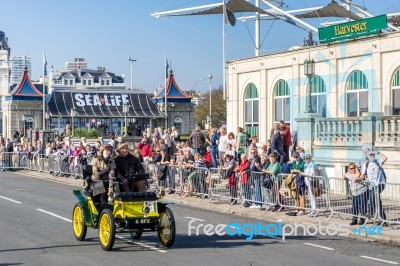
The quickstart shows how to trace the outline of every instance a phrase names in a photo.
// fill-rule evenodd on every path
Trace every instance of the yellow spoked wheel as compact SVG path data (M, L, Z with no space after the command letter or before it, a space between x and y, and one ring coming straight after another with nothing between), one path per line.
M101 213L99 217L99 236L100 244L103 249L107 251L111 250L113 246L115 238L115 225L114 218L110 209L104 209Z
M84 217L83 208L81 203L76 203L73 210L72 219L72 224L74 235L77 240L82 241L84 240L87 232L87 227L85 224Z
M164 209L160 214L159 218L158 235L159 238L161 243L164 247L170 247L173 245L175 238L176 230L174 217L172 212L169 208L165 207L165 211Z

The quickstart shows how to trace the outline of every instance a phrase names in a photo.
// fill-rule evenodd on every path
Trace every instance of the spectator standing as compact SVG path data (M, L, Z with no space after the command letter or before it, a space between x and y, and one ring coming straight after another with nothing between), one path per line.
M281 181L279 179L279 175L280 173L281 175L282 171L281 165L277 162L277 156L274 152L269 155L269 159L270 163L266 170L267 171L262 171L269 174L273 176L275 182L273 184L273 194L277 200L279 196L279 201L281 204L285 204L284 196L279 192L279 188L277 184ZM277 204L276 206L275 204L275 210L272 211L278 210L281 207Z
M144 137L141 141L137 146L138 149L141 150L141 154L145 162L146 161L147 163L152 156L152 152L150 143L148 141L147 137Z
M291 173L296 175L296 197L295 201L298 212L297 213L298 216L303 215L305 214L304 210L305 206L305 187L304 176L301 176L301 173L304 172L304 161L300 158L300 154L298 152L294 152L292 156L293 156L293 160L290 167Z
M179 138L179 133L175 127L172 127L171 130L171 134L169 134L173 137L175 142L177 142Z
M237 172L240 179L240 183L242 188L244 199L245 199L242 205L242 206L246 208L250 207L250 205L249 201L251 196L250 195L250 191L249 176L247 170L248 170L250 166L250 162L248 160L246 156L246 154L242 154L241 157L241 162L237 168L236 167L236 172Z
M271 141L271 152L275 152L278 156L279 154L279 162L282 166L284 162L286 155L283 150L283 144L282 135L281 135L279 126L276 124L275 123L274 128L275 132Z
M226 150L227 152L227 148L229 141L229 139L227 135L226 130L226 129L222 127L219 129L220 135L218 142L218 146L219 164L220 166L224 165L224 157Z
M292 144L292 136L291 134L289 125L287 125L282 119L280 122L281 131L283 142L283 151L286 155L284 162L288 162L289 154L289 148Z
M308 216L313 217L317 214L317 202L316 198L318 195L319 184L317 179L315 179L316 171L317 171L314 162L313 162L310 154L305 154L303 158L304 158L304 170L301 174L304 178L308 193L308 196L310 201L311 207L311 211ZM300 157L301 159L301 155L300 153Z
M244 132L244 130L242 127L238 127L238 131L236 140L237 140L236 146L237 150L239 163L240 163L241 154L246 154L247 142L247 136Z
M204 135L200 130L200 126L196 126L194 131L191 134L189 138L189 142L190 146L194 149L195 153L199 153L201 155L205 154L204 153L205 136Z
M262 207L262 203L261 205L262 200L261 193L261 179L260 181L261 176L258 174L253 176L251 172L258 172L258 167L260 166L261 160L259 156L258 155L258 150L256 149L251 149L250 152L250 159L249 157L250 164L249 168L247 171L252 183L254 191L254 197L252 206L250 206L250 208L261 209Z
M217 156L218 154L218 143L219 137L215 128L211 128L209 133L210 135L210 149L212 158L213 168L217 168L218 166Z
M365 216L367 211L368 191L368 186L361 181L366 180L354 163L350 163L348 166L348 172L343 175L342 179L349 181L351 190L352 198L352 220L350 225L357 225L357 216ZM365 222L365 218L360 218L358 225L363 225Z

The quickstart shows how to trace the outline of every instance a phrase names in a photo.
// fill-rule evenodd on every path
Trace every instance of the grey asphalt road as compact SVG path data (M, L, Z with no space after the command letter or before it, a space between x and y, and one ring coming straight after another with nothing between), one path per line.
M213 225L235 223L233 222L256 224L257 220L177 205L171 205L176 221L177 234L174 246L170 249L162 248L155 233L145 234L140 241L132 242L128 234L117 234L117 239L112 252L103 252L98 241L97 230L89 229L87 239L82 242L75 240L72 230L71 221L72 209L76 200L71 192L76 187L8 172L0 172L0 265L168 265L362 265L397 265L400 261L400 251L398 247L339 237L289 237L285 240L258 236L251 240L246 240L244 236L206 236L202 229L200 236L188 235L189 221L194 226L208 223Z

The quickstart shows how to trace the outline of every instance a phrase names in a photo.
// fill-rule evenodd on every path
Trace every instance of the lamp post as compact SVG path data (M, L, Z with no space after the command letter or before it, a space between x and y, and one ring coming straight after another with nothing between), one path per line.
M192 97L194 92L195 94L195 86L196 86L198 82L203 81L206 79L204 78L198 80L193 84L191 92L191 95Z
M71 128L72 132L71 133L71 137L75 136L74 135L74 125L75 109L73 108L72 107L70 111L71 117L71 122L72 120L71 125L72 123L71 127L73 128Z
M312 110L311 95L312 76L313 77L315 73L315 63L314 59L311 59L309 58L305 60L304 65L304 73L308 78L307 94L306 103L306 109L305 113L314 113L313 108Z
M123 112L125 116L125 124L124 131L125 131L123 136L126 137L127 137L127 114L129 111L129 105L127 101L126 100L123 104Z
M138 61L136 59L132 59L129 55L128 60L130 61L131 67L131 88L129 89L133 90L133 62L134 62Z
M208 76L209 88L210 95L209 98L209 118L207 120L209 121L207 121L209 125L210 128L211 126L212 109L212 98L211 91L212 93L212 88L211 84L213 77L210 72Z

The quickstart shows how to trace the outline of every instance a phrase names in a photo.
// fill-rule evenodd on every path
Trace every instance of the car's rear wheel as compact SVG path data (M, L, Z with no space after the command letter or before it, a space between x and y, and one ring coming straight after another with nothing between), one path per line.
M158 232L158 236L162 245L165 247L170 247L173 245L175 238L176 230L174 217L172 212L168 207L164 207L166 208L160 212L159 221Z
M105 250L108 251L112 249L115 239L115 225L114 218L110 209L104 209L101 213L99 219L99 238L101 247Z
M85 224L83 208L81 203L76 203L73 210L72 221L73 230L75 238L79 241L83 241L85 239L87 231L87 227Z

